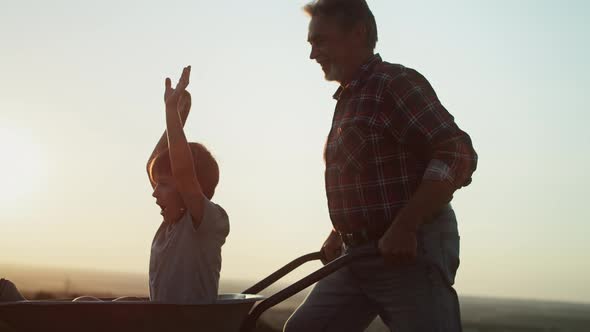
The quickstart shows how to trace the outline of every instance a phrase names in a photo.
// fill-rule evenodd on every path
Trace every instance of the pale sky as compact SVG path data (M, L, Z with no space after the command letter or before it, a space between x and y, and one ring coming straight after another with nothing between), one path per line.
M163 86L166 75L176 80L183 66L192 65L193 110L185 129L189 138L207 145L220 163L221 181L214 199L228 211L232 231L223 250L222 279L259 280L292 259L318 249L331 228L324 192L322 150L330 125L334 104L331 96L338 85L324 81L320 66L308 59L310 48L306 41L308 19L300 9L307 1L97 1L0 1L0 177L0 263L85 268L147 274L150 243L161 219L145 173L145 163L164 128ZM590 210L586 207L590 184L588 91L590 87L590 5L585 1L414 1L368 0L378 22L379 40L376 50L385 60L415 68L427 77L462 129L470 134L481 159L471 185L455 194L454 206L460 223L462 260L456 284L459 294L590 302L590 276ZM302 276L296 272L289 280Z

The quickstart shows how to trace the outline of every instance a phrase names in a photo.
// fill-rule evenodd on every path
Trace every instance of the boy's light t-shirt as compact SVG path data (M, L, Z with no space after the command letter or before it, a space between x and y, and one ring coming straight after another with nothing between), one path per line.
M221 265L221 249L229 232L229 222L227 214L223 208L205 198L203 218L199 226L196 230L188 212L175 224L162 223L155 235L152 243L150 261L149 278L150 300L168 303L192 304L197 303L214 303L217 298Z

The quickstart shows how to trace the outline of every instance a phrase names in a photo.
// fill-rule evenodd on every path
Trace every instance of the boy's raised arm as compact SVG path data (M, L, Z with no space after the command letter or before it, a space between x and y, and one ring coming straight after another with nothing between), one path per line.
M163 151L168 148L168 144L167 133L165 129L163 134L157 143L152 153L147 161L146 168L146 172L153 188L155 184L151 178L149 173L150 171L149 167L151 162L155 158ZM183 128L190 112L191 104L191 97L186 89L179 99L178 106L178 112L180 116L182 123Z
M166 106L166 114L167 136L172 174L177 188L193 220L195 227L199 227L203 214L203 200L205 197L197 177L191 150L183 130L182 122L178 110L178 103L180 96L189 84L191 66L184 68L182 75L175 89L171 89L171 82L169 78L166 79L166 90L165 94Z

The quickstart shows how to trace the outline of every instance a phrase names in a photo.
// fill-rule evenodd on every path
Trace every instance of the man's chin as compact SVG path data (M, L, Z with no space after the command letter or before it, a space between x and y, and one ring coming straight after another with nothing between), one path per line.
M330 82L337 81L337 79L331 72L327 72L326 74L326 71L324 76L325 80Z
M338 71L335 67L332 67L327 70L324 71L324 77L326 81L335 82L340 82Z

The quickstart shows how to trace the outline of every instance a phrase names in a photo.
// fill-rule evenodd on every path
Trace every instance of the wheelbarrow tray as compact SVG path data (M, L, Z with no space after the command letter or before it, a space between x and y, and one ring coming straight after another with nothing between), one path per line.
M379 255L375 248L370 251L344 255L308 275L267 298L257 294L302 264L311 261L324 259L321 251L305 255L294 260L253 286L238 294L220 294L215 304L171 304L146 301L113 301L103 299L107 301L74 302L70 300L44 301L31 301L0 303L0 332L11 331L65 331L88 332L101 331L150 332L154 331L177 332L189 331L194 332L251 332L255 330L256 324L262 313L346 265L360 258ZM253 308L257 300L261 302Z
M113 302L108 299L102 302L71 302L71 300L14 302L0 303L0 321L4 323L9 331L77 331L192 331L223 331L234 332L239 331L242 323L256 301L262 300L264 297L258 295L238 294L220 294L216 303L212 304L167 304L147 301L131 301Z

